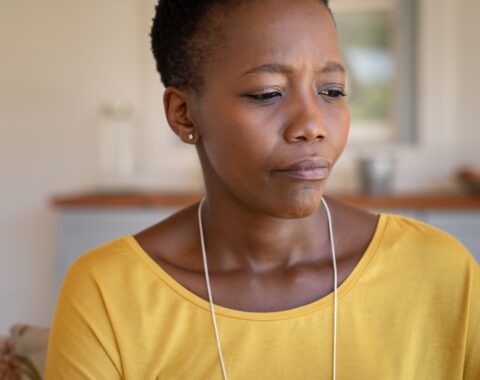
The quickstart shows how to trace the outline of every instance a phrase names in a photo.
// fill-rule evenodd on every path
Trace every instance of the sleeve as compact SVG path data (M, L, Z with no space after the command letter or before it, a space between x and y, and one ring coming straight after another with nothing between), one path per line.
M106 379L110 380L122 378L121 363L119 351L101 287L95 279L85 261L80 258L69 270L62 285L50 334L45 369L45 380L93 379L98 380Z
M480 380L480 267L472 256L469 271L470 288L471 290L469 300L470 300L468 321L464 373L464 380Z

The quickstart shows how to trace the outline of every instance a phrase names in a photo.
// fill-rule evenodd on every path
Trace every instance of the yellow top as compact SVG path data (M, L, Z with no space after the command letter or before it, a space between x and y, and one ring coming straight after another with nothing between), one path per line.
M382 214L375 234L366 252L351 274L338 288L337 380L480 380L480 268L471 255L452 237L427 225L404 217ZM70 269L63 284L51 333L46 368L46 380L107 379L145 380L154 379L222 380L222 375L208 302L188 290L166 273L139 245L130 234L94 249L79 258ZM230 380L263 380L330 379L332 370L332 349L333 293L312 303L289 310L274 312L245 312L219 306L215 307L227 372Z

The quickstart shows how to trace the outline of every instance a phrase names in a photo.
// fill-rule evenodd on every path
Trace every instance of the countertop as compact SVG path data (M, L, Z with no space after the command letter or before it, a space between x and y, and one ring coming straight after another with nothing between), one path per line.
M57 208L149 208L187 206L201 199L203 194L172 194L157 192L102 193L96 192L88 192L77 194L57 196L52 199L53 206ZM333 193L327 195L355 206L374 209L378 208L401 209L460 209L467 210L480 209L480 196L453 194L409 194L378 196L372 196L357 194L341 194Z

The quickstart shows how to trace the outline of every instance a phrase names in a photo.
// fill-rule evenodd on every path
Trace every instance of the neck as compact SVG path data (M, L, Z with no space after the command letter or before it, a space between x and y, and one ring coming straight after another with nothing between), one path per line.
M259 273L284 269L309 262L329 260L330 256L329 248L328 225L325 211L321 205L309 217L290 219L274 217L254 210L237 199L212 197L207 197L202 208L202 219L210 270L219 272L240 270L255 273Z

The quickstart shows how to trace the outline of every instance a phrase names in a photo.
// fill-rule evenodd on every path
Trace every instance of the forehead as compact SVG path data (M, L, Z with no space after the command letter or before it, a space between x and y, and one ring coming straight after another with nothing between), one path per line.
M211 69L225 72L231 69L244 71L254 66L272 62L287 64L291 66L340 61L334 21L325 5L319 0L263 0L261 1L248 1L238 5L224 9L218 23L216 36L217 42L215 55L219 58Z

